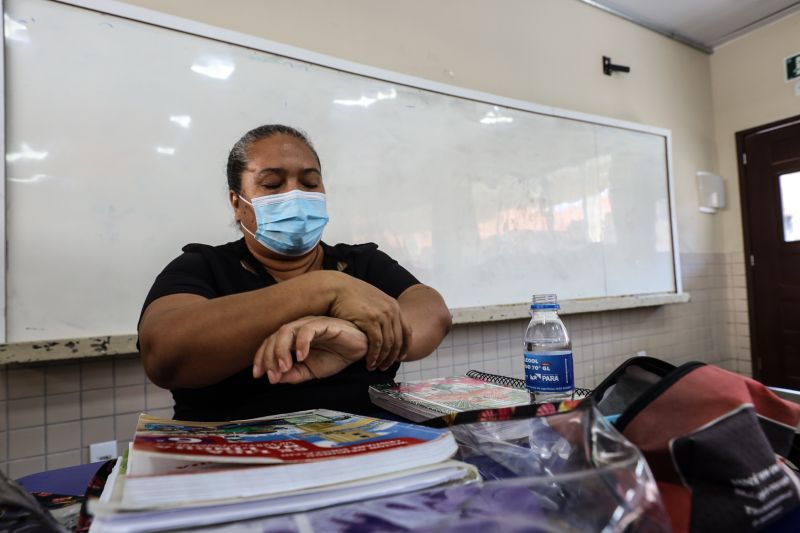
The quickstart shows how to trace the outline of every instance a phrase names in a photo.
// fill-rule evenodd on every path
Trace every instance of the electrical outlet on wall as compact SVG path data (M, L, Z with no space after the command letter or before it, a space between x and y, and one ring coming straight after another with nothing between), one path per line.
M117 457L117 441L113 440L99 443L90 444L90 462L95 462L109 460Z

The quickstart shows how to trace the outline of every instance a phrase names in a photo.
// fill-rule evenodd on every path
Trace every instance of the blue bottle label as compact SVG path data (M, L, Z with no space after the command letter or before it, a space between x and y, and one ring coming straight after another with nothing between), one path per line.
M525 378L527 389L532 392L537 393L568 392L574 390L574 381L572 352L568 350L535 353L524 352Z

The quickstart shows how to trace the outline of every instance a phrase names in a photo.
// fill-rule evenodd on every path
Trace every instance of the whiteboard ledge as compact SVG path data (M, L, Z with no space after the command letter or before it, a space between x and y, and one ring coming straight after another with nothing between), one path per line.
M136 345L137 335L113 335L109 336L16 343L0 345L0 365L9 363L28 364L62 360L118 355L129 355L138 353ZM661 294L568 300L561 302L561 314L563 315L646 307L688 302L690 297L689 293L667 293ZM528 317L529 303L524 303L482 307L465 308L452 310L453 324L462 324L520 319Z
M690 300L690 293L684 292L682 293L667 293L600 298L565 300L560 303L561 307L560 314L564 315L657 306L668 304L685 303ZM455 309L451 311L454 324L465 324L520 319L529 317L529 302L492 306Z
M112 336L92 337L74 339L67 339L14 343L0 345L0 364L19 363L33 363L114 355L127 355L139 353L136 346L137 335L116 335Z

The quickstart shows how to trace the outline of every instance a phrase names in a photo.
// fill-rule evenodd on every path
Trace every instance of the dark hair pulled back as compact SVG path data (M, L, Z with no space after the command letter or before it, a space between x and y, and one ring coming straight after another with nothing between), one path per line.
M255 143L263 139L280 134L288 135L302 141L311 151L317 160L318 164L320 163L319 157L311 142L303 132L289 126L278 124L273 124L269 125L263 125L249 131L240 138L234 145L229 154L227 164L227 177L229 189L237 193L241 193L241 174L245 170L248 161L247 156L250 147Z

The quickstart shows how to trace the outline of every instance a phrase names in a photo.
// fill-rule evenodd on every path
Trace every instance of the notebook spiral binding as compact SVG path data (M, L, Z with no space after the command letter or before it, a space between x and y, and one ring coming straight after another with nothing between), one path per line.
M526 389L525 381L521 379L487 373L475 370L469 370L466 374L466 376L472 378L507 387L521 389ZM592 390L590 389L576 387L573 392L572 399L579 399L587 397L591 394Z

